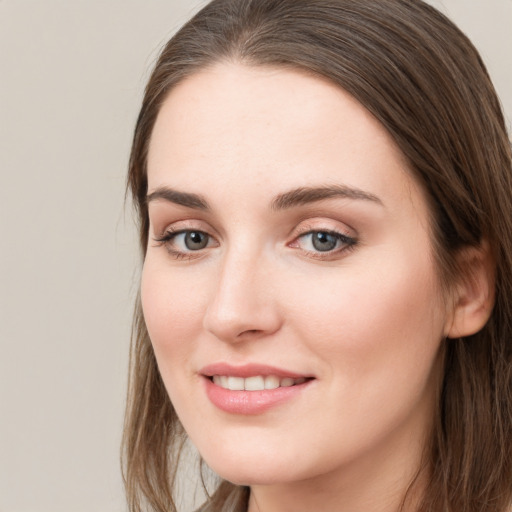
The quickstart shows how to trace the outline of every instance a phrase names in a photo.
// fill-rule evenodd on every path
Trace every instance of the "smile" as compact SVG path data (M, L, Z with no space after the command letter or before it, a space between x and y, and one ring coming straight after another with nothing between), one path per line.
M295 378L287 377L281 378L275 375L261 376L263 375L251 376L246 378L242 377L221 375L215 375L211 378L214 384L228 390L235 391L256 391L271 390L283 387L289 387L302 384L306 381L306 377Z

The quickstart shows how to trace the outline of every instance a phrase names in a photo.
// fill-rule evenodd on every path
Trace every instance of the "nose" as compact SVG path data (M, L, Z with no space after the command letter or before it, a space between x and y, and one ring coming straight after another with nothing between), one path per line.
M276 285L273 281L273 274L270 270L268 265L264 265L261 258L257 256L251 257L240 255L232 255L227 257L223 264L204 317L203 324L205 329L221 340L232 343L252 339L258 339L274 333L281 327L281 316L275 300L275 289Z

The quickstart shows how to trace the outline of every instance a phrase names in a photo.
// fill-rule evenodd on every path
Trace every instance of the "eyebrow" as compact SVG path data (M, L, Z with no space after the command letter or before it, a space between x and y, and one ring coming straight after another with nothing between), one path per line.
M149 205L150 201L163 200L179 205L190 208L206 211L211 210L206 200L201 195L174 190L167 187L159 187L146 196L146 201Z
M271 203L271 208L276 211L292 208L298 206L336 197L357 200L362 200L374 202L378 204L383 205L382 201L375 195L356 188L349 187L344 185L327 185L329 186L311 187L301 187L278 195Z
M336 197L349 199L370 201L378 204L383 205L382 201L375 195L356 188L350 187L343 185L327 185L329 186L311 187L300 187L283 193L276 196L271 203L271 209L275 211L283 210ZM210 211L210 206L204 197L198 194L179 191L166 187L159 187L146 196L147 203L158 200L163 200L189 208L206 211Z

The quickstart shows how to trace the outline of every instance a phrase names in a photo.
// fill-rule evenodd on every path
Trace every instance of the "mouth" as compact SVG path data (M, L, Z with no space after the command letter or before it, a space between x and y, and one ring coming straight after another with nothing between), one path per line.
M280 377L276 375L257 375L244 378L244 377L225 375L214 375L208 378L216 385L224 389L234 391L256 391L273 390L278 388L282 388L296 386L304 383L313 378L301 377L297 378L287 377Z
M242 366L233 366L223 363L206 366L200 373L204 379L206 394L213 405L224 412L239 415L258 415L287 402L291 402L306 393L315 377L297 373L265 365L249 364Z

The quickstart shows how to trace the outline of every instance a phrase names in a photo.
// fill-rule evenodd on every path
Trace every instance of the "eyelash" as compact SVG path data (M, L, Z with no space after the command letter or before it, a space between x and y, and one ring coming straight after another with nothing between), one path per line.
M310 257L321 260L327 260L340 253L353 250L359 241L355 238L334 230L324 229L314 229L311 227L306 227L302 232L298 234L288 246L291 247L299 247L298 241L314 234L321 234L330 236L335 238L336 244L341 243L343 246L330 250L325 251L303 250ZM184 234L189 234L194 233L203 235L208 237L208 242L215 239L205 231L194 229L183 229L173 230L173 228L168 228L161 236L154 239L158 246L164 245L171 256L178 260L190 260L200 256L203 249L183 251L174 249L171 244L177 236Z
M294 240L289 246L298 246L298 240L303 239L308 236L311 236L315 234L321 234L331 236L336 240L336 244L340 243L341 247L333 248L335 249L325 251L311 250L304 250L308 255L310 257L321 260L335 259L337 255L354 249L358 242L356 238L341 232L329 229L316 229L312 227L305 227L303 232L299 233Z
M171 244L174 239L181 234L196 233L204 235L210 239L214 238L207 233L201 230L188 228L186 229L180 229L174 230L173 228L169 228L159 237L154 239L158 246L164 245L171 256L179 260L189 260L199 256L201 251L201 250L185 252L173 249Z

